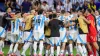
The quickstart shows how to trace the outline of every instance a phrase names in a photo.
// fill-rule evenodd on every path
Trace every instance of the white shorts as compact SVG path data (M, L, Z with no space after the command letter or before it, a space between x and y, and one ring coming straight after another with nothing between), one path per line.
M73 30L69 30L71 31L68 31L68 39L71 40L75 41L76 40L78 35L78 31Z
M11 37L11 31L7 31L6 40L5 38L6 41L11 40L12 35Z
M44 33L40 32L36 31L38 32L34 32L34 39L33 40L37 41L44 40L45 36L44 37Z
M50 44L50 38L47 38L46 36L45 41L47 44Z
M10 39L12 43L14 43L18 42L19 38L18 40L18 35L11 34L11 38Z
M0 27L0 36L1 38L5 38L6 37L6 33L4 28L2 27Z
M50 40L50 45L54 46L54 43L57 47L58 45L59 47L61 42L60 37L51 37Z
M32 39L33 33L31 32L25 31L24 34L24 38L21 39L24 41L32 41Z
M86 44L86 38L87 34L79 34L77 38L77 43L81 43Z
M66 30L65 28L62 32L60 29L60 36L61 42L67 42L67 35L66 37L67 33L66 35Z

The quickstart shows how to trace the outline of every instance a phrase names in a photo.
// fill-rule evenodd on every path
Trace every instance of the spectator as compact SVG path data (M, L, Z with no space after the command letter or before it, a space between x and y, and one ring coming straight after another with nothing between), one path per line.
M46 1L44 1L41 6L41 8L45 11L49 10L49 7Z
M65 2L64 6L66 13L67 11L71 11L72 7L72 2L71 4L70 0L66 0L66 4Z
M92 10L93 13L96 9L96 6L93 0L91 0L90 3L89 5L88 3L88 8Z
M47 2L49 6L49 8L50 8L54 9L54 5L52 4L54 4L54 0L49 0L51 1L47 0Z
M76 10L78 11L80 8L80 6L79 2L76 2Z
M24 0L21 6L21 12L26 12L26 13L30 11L32 5L30 1L29 3L29 0Z
M16 2L17 1L13 0L11 2L11 8L14 13L16 10Z
M11 7L11 0L7 0L6 2L5 0L5 5L6 9L10 7Z
M40 7L40 3L41 2L37 1L33 4L32 8L36 10L38 10Z
M20 11L21 10L21 6L24 0L16 0L16 7L17 11Z
M59 1L57 5L57 9L56 7L57 12L61 12L59 11L64 10L64 7L61 1Z
M88 2L86 1L84 1L84 3L82 7L84 10L88 9Z

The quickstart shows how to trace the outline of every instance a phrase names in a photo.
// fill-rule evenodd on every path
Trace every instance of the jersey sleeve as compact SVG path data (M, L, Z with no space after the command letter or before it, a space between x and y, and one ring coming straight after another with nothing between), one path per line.
M48 21L50 19L45 17L46 16L43 16L45 19L45 21Z

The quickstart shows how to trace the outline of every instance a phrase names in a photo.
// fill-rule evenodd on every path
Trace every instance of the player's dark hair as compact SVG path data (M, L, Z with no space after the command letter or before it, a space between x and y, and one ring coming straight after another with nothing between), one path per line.
M42 14L43 13L43 9L39 9L41 10L38 10L38 15Z
M92 12L91 9L87 9L87 10L90 14Z
M72 8L71 13L76 12L76 9Z
M54 13L53 15L52 13L52 17L55 18L58 16Z
M71 14L70 10L69 12L68 10L67 12Z
M24 13L25 15L25 12L22 12L21 15L22 17Z
M65 12L65 10L61 10L61 14L64 14Z
M49 19L52 19L53 15L51 13L49 16Z
M85 13L84 9L83 11L81 7L78 11L82 12L84 14Z
M15 14L17 14L22 13L20 11L16 11Z

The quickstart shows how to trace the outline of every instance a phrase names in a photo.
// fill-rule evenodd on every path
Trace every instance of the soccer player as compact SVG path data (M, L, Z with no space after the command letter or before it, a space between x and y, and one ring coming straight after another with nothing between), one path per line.
M97 32L98 34L97 35L99 44L98 42L99 46L100 44L99 45L100 42L100 11L95 11L96 22ZM99 52L98 54L100 54Z
M75 41L77 37L77 29L75 21L77 19L77 15L75 9L72 9L72 15L68 16L66 20L68 21L69 29L68 28L69 34L68 33L69 45L69 52L70 52L69 56L73 56L73 43L72 45L73 41Z
M43 10L41 8L38 12L38 15L37 15L33 18L34 22L34 30L33 28L34 32L33 31L34 35L34 46L33 44L34 50L34 56L37 56L37 44L39 41L39 50L40 50L38 55L41 56L42 56L43 47L44 37L45 39L44 32L44 23L48 20L43 14Z
M22 51L21 55L26 56L25 54L26 50L30 47L30 44L31 46L33 41L32 40L33 33L32 30L33 32L32 27L32 19L34 16L35 11L33 10L31 10L31 12L24 20L25 24L24 35L24 41L25 43L23 47L23 51Z
M60 27L60 31L59 29L60 33L60 35L61 43L62 43L60 55L63 56L64 54L65 46L67 41L66 32L66 28L64 27ZM58 19L64 23L65 24L66 19L64 15L65 13L64 9L63 11L62 9L61 14Z
M86 38L88 31L88 27L86 22L87 18L86 20L85 16L83 16L84 12L85 11L79 10L78 13L79 16L77 20L79 21L77 21L78 25L78 31L79 33L77 39L77 51L81 53L79 54L78 52L77 55L78 56L81 54L81 56L87 56L87 51L85 47L85 45L87 42L86 43ZM81 50L81 51L80 52L80 50Z
M50 37L51 35L50 40L51 48L51 52L50 56L54 56L54 45L58 46L57 47L57 55L55 56L59 56L60 52L60 34L59 30L61 26L63 28L64 27L63 22L57 19L57 15L55 14L53 14L53 16L52 21L51 19L48 25L50 27L51 31L51 33ZM60 27L59 28L59 26L60 26Z
M91 13L92 11L89 9L87 9L86 12L88 21L86 21L88 24L89 33L87 35L87 41L88 51L88 55L91 56L91 55L96 56L96 50L100 51L99 50L99 47L97 43L97 31L95 25L96 25L95 20L95 19ZM92 51L93 51L93 52L92 53Z
M6 34L5 36L6 29L5 31L6 25L4 29L1 25L0 27L0 55L4 54L3 53L2 48L4 48L4 42L5 38Z
M45 37L46 41L45 39L46 43L46 47L45 56L48 56L49 54L50 48L51 46L49 40L50 42L50 37L51 31L49 27L48 26L48 22L45 27L45 35L46 39ZM50 20L51 18L52 20L52 14L51 14L48 16ZM49 32L48 33L48 31L49 31Z
M14 18L13 20L12 18L11 25L11 37L12 45L11 43L10 48L8 54L12 54L12 52L14 56L15 54L18 49L17 50L18 44L17 43L19 36L19 32L20 28L19 30L20 24L19 26L20 21L19 18L21 18L21 13L20 12L16 12ZM15 43L15 47L14 45ZM14 46L14 50L13 48Z

